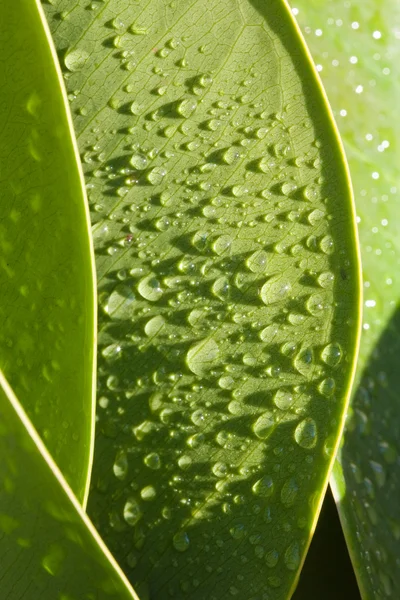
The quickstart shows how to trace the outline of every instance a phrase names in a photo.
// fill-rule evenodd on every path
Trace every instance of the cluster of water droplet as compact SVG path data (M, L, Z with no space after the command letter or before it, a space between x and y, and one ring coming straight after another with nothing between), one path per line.
M144 8L136 23L123 18L103 19L102 34L107 53L92 76L94 55L80 43L65 54L66 77L88 184L99 280L100 328L98 434L90 512L110 547L141 590L149 568L154 569L153 593L163 598L165 584L169 595L204 596L210 585L209 599L220 597L216 584L228 556L242 566L229 587L232 597L253 585L245 575L255 560L268 574L251 592L270 599L300 563L318 486L333 448L324 443L327 431L334 431L341 392L334 370L347 367L336 321L335 293L339 260L345 274L348 264L336 242L328 216L330 201L337 200L335 186L324 176L323 133L316 129L302 101L302 86L288 57L284 74L281 61L266 39L259 16L248 6L248 17L260 26L262 54L249 64L248 53L254 35L220 3L212 3L211 14L218 10L218 26L205 26L206 15L191 11L184 15L180 2L168 4L169 22L180 24L154 46L152 10ZM103 98L103 82L115 71L116 86L106 106L96 114L97 98ZM222 22L234 42L228 53L221 49L216 33ZM321 473L312 466L318 459L323 464ZM200 23L209 32L199 37Z

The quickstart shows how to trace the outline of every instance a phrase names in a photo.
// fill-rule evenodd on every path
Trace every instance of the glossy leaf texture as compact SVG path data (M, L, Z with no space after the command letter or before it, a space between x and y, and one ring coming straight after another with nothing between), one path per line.
M2 597L10 600L40 598L44 600L79 600L95 598L99 600L138 600L119 568L99 537L44 445L4 377L0 372L0 450L2 458L0 469L1 486L0 491L0 525L2 550L7 540L7 549L2 551L2 559L0 568Z
M371 0L366 2L330 0L323 7L317 2L295 2L293 6L320 73L336 117L346 150L354 187L362 256L364 287L364 320L357 377L358 384L352 403L352 409L332 482L351 554L362 593L364 598L398 597L400 593L400 507L397 501L400 491L400 458L399 432L400 410L397 398L398 380L397 365L399 329L398 304L400 293L398 215L399 198L398 169L400 154L398 142L400 131L397 115L400 92L399 84L400 66L399 27L400 9L398 3L388 0L378 3Z
M0 364L49 450L79 499L84 503L88 488L88 479L92 450L92 417L94 374L94 275L89 235L87 209L66 100L62 92L60 75L39 6L35 2L23 0L18 9L12 0L4 0L0 7L0 86L2 91L0 109L0 285L1 289L0 310Z
M215 600L230 597L283 599L290 596L314 526L341 426L352 373L358 330L358 265L351 196L343 156L326 103L297 30L284 2L193 0L134 2L126 0L97 2L63 0L46 11L64 71L89 192L97 264L100 308L98 418L93 482L88 509L102 535L143 600L171 597Z

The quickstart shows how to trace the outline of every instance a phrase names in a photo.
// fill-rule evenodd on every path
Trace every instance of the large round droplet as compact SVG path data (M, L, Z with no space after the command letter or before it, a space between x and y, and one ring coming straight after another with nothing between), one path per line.
M151 319L147 322L144 329L147 336L152 337L158 335L163 328L165 324L165 320L164 319L161 315L157 315Z
M306 418L299 423L296 428L294 434L295 440L299 446L306 449L310 449L316 446L317 440L317 427L314 419L310 418Z

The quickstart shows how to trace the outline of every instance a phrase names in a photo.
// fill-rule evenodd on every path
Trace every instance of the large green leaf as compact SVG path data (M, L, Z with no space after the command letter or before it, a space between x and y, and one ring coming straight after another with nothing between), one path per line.
M46 11L65 74L88 186L97 259L100 307L98 431L89 511L121 565L144 598L184 597L218 599L238 595L248 598L286 598L293 587L315 523L340 429L351 377L358 332L358 266L351 199L343 157L325 101L299 35L283 1L236 0L120 1L94 2L62 0Z
M2 557L0 568L2 598L9 600L33 600L90 600L138 600L119 568L101 540L55 464L1 372L0 373L0 451L2 458L0 465L0 522Z
M24 0L17 5L13 0L2 0L0 7L0 86L1 90L0 115L0 286L1 290L0 311L1 326L0 341L0 364L54 458L80 500L85 501L92 450L92 394L94 375L94 296L92 253L89 242L87 212L70 120L60 82L60 77L39 8L33 0Z
M347 540L364 598L400 597L399 559L400 551L400 521L399 432L400 410L396 396L398 386L397 361L400 330L397 307L400 294L398 216L399 191L398 180L400 153L398 141L400 132L397 110L399 95L400 53L398 24L400 16L400 5L392 0L359 2L327 1L322 8L318 1L296 1L296 13L316 62L320 65L321 75L336 115L349 160L356 200L364 274L365 315L357 380L359 385L352 402L352 410L332 482L336 495Z

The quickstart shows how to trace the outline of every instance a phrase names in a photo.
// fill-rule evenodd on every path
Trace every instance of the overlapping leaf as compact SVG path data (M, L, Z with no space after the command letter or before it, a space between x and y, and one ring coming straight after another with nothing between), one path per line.
M345 531L362 592L364 598L398 597L400 592L400 584L398 559L400 548L400 514L397 500L400 488L399 467L399 424L400 410L396 395L398 376L397 362L399 330L397 306L400 293L399 264L398 207L399 197L398 174L399 157L397 108L399 96L399 5L392 1L345 2L331 0L322 7L318 2L296 2L297 17L305 32L307 41L319 68L343 138L354 184L364 273L365 316L357 378L358 388L354 396L351 415L340 454L340 461L335 466L333 482Z
M94 291L92 262L88 231L88 221L71 128L52 51L35 2L24 0L18 10L13 0L4 0L0 7L0 86L2 91L0 109L0 283L1 290L0 307L1 328L0 337L0 364L28 414L79 499L84 502L88 489L88 474L92 451L92 419L94 367Z

